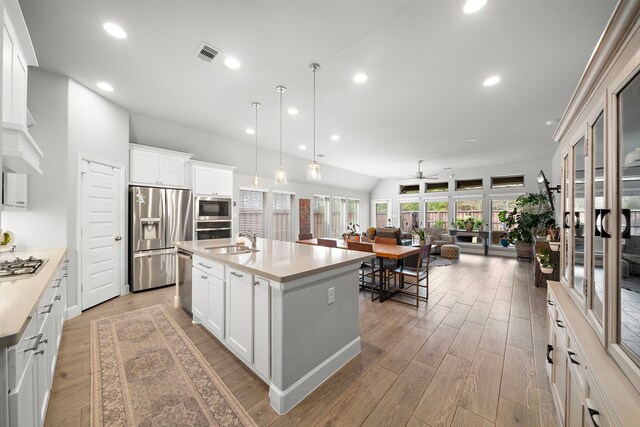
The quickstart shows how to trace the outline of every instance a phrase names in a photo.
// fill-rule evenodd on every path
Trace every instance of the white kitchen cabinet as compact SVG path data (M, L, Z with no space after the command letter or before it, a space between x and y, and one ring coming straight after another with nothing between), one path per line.
M22 371L22 375L14 388L9 392L8 399L9 406L8 410L9 414L9 426L13 427L32 426L39 426L39 411L33 409L39 407L37 374L36 369L36 349L27 351L27 358Z
M3 167L14 172L43 174L39 164L44 154L29 133L27 126L28 122L27 99L28 66L37 66L38 64L28 31L17 0L5 0L4 5L2 43L2 130L3 134L2 155Z
M208 310L205 325L212 333L222 340L225 338L225 282L220 278L213 276L209 276L208 281Z
M193 267L192 272L192 313L194 322L200 323L204 322L207 317L208 295L208 278L206 274L195 267Z
M191 171L188 175L190 180L190 187L192 188L194 195L216 195L233 196L233 173L234 167L203 162L195 161L191 161L189 164Z
M227 281L228 285L227 306L227 341L232 348L242 357L247 361L252 363L252 349L253 341L252 337L253 321L253 275L236 269L227 268Z
M224 276L225 266L219 263L194 255L193 259L192 282L192 312L194 321L200 322L212 333L220 339L224 341L225 335L225 285Z
M270 290L270 281L261 277L255 275L254 282L254 301L253 324L253 340L254 355L253 364L258 373L265 378L270 378L271 372L270 373L271 335L270 308L271 307Z
M143 184L156 186L185 187L186 183L186 165L192 154L179 152L135 144L130 144L130 183Z
M26 209L28 206L28 199L27 174L20 174L5 172L3 175L3 183L2 204L6 206Z

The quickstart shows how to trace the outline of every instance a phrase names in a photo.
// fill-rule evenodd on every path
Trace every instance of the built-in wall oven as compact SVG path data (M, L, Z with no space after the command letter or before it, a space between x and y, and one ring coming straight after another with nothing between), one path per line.
M195 221L232 221L232 199L227 197L213 196L195 196L195 210L194 208L195 216Z
M195 221L195 240L220 239L226 239L231 238L232 230L232 221Z

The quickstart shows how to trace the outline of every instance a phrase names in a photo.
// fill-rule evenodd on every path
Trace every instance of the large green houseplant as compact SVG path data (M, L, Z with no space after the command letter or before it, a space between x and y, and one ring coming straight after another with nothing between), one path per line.
M539 193L530 193L519 197L516 200L514 209L510 211L504 210L498 213L498 217L501 222L505 223L508 234L509 242L513 244L516 248L516 255L518 259L531 259L533 255L533 243L537 232L541 229L546 228L549 224L554 222L553 213L550 208L547 197Z

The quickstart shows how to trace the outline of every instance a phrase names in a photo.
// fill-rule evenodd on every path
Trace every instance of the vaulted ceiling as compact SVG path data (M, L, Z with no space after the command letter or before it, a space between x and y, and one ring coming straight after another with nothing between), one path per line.
M100 93L95 82L108 81L116 90L102 94L130 111L211 132L230 142L252 144L255 138L244 131L254 125L253 101L260 101L259 144L277 151L279 114L277 85L285 85L284 108L295 106L300 112L297 116L284 115L284 152L310 159L313 145L313 76L307 65L316 61L322 66L317 75L317 151L320 162L381 178L412 174L417 159L424 159L423 173L437 173L447 167L460 168L473 165L550 158L558 146L550 140L555 128L544 123L560 117L615 6L615 0L489 0L484 8L473 14L462 13L464 0L338 0L202 1L139 0L135 1L19 0L41 67L70 77ZM204 40L222 52L210 63L205 63L194 55ZM114 22L123 27L129 36L122 41L111 37L101 28L104 22ZM238 70L227 69L223 61L231 55L242 64ZM501 83L487 88L481 83L492 74L501 76ZM356 73L367 73L368 81L357 85L352 79Z

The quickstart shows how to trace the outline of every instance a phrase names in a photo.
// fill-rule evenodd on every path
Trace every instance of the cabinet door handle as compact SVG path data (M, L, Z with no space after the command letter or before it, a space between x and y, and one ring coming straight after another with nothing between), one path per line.
M571 351L568 351L568 357L571 363L573 364L580 365L580 363L572 357L575 356L575 353Z
M40 343L40 339L41 339L43 334L41 333L38 334L30 338L31 339L36 338L36 340L35 344L31 347L24 350L24 352L33 351L35 351L38 347Z
M244 277L243 276L243 275L232 271L230 274L240 278Z
M604 220L606 216L610 213L610 209L595 209L595 237L609 238L612 236L604 229ZM598 228L598 221L600 224L600 228Z
M556 320L556 322L558 326L558 327L563 328L564 328L564 326L561 320Z
M48 307L45 309L47 310L39 313L40 314L46 314L51 312L53 306L53 302L42 307L40 308L43 308Z
M592 422L595 427L599 427L599 424L596 422L594 417L600 414L599 411L596 410L589 407L587 407L589 413L590 419L591 417Z
M211 269L211 266L206 265L202 263L199 263L199 265L205 268L210 269Z
M549 364L553 364L553 361L551 357L551 353L553 350L553 346L550 344L548 344L547 349L547 361Z
M552 301L550 300L546 301L548 302L548 305L552 306L556 304Z
M563 228L565 229L569 229L570 227L567 223L566 221L568 216L569 216L570 212L566 211L565 211L563 215Z
M626 239L630 238L631 219L630 218L630 209L621 209L622 214L625 219L626 224L624 229L622 232L621 238Z
M34 355L43 355L45 350L44 348L42 349L41 350L34 353Z
M260 281L255 281L254 284L254 286L256 286L260 284Z
M54 300L61 300L61 295L56 295L58 296L55 296Z
M62 279L60 278L54 280L58 283L57 284L52 286L52 288L56 288L60 287L60 284Z
M208 276L202 275L201 278L207 280L208 280Z

